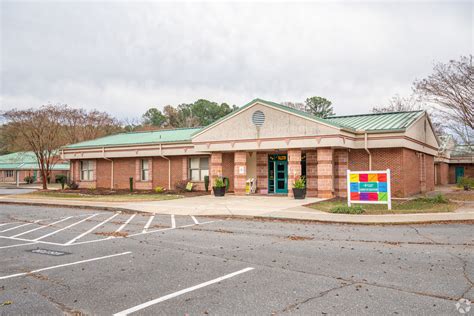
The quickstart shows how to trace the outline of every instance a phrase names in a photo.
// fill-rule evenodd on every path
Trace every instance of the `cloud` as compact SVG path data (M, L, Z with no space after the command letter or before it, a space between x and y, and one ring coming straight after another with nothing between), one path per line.
M148 107L189 102L201 98L241 105L256 97L277 101L301 101L310 96L321 95L333 101L337 114L368 112L372 106L386 103L393 94L409 94L413 80L429 75L434 61L446 61L472 52L472 12L469 2L429 3L307 3L303 4L283 3L276 4L268 3L152 3L32 2L1 2L1 108L38 106L49 101L105 110L121 117L140 116Z

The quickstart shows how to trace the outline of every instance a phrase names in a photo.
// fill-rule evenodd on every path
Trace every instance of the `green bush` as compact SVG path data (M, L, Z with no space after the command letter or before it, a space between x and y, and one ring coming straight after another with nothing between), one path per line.
M224 184L226 189L224 190L227 192L230 186L230 183L229 178L225 177L223 177Z
M302 176L300 177L296 180L295 181L293 184L293 188L298 189L305 189L305 177Z
M225 187L225 185L224 181L222 177L218 177L214 179L214 184L213 186L217 188Z
M432 197L424 197L415 199L414 201L418 201L423 202L437 204L444 204L449 203L449 200L445 198L442 194L437 194L436 196Z
M337 206L330 209L331 213L348 214L360 214L364 213L364 209L359 205L355 205L348 207L350 206L344 205L340 205L342 206Z
M55 176L55 183L66 183L67 181L67 176L63 174L59 174Z
M34 181L35 180L33 176L27 176L25 177L24 178L24 182L26 182L28 184L32 184Z
M155 192L159 194L160 194L165 192L165 188L161 186L158 186L155 188Z
M209 190L209 176L205 176L204 178L204 182L205 190L207 193Z
M465 177L461 177L458 179L457 186L462 188L467 191L473 189L474 187L474 178Z

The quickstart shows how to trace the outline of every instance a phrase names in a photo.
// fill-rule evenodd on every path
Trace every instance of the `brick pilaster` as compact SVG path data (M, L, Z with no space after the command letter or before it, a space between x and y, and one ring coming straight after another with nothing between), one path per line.
M317 195L318 190L317 167L317 153L316 149L311 151L307 151L306 154L306 184L307 188L306 192L308 197L316 197Z
M293 197L293 184L297 179L301 177L301 150L299 149L289 149L288 152L288 196Z
M338 149L334 151L334 168L335 176L334 181L335 195L339 197L347 197L347 174L349 154L347 149Z
M188 175L189 171L188 170L188 161L189 157L183 157L182 160L182 180L188 180L190 177L190 175Z
M261 190L267 190L268 188L268 153L261 152L257 152L256 164L257 186L258 191L261 192Z
M223 173L222 160L222 153L219 153L215 152L211 154L210 177L211 188L214 184L214 179L217 177L221 177Z
M318 198L330 198L334 197L334 179L333 156L333 148L318 148L317 151L317 162L318 160L317 168Z
M246 152L235 152L234 155L234 193L237 195L241 195L245 194L245 186L247 178L246 175L247 172L246 167Z

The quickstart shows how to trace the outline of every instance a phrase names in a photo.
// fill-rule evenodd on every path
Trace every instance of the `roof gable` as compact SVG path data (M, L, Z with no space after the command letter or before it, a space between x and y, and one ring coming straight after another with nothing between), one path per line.
M327 126L337 128L352 129L343 126L335 122L331 122L321 118L317 117L306 112L291 108L287 106L273 102L257 98L256 98L238 109L228 114L220 119L209 125L205 127L201 130L193 135L193 138L211 129L225 121L250 108L258 104L270 107L284 112L304 118L316 122L321 123Z

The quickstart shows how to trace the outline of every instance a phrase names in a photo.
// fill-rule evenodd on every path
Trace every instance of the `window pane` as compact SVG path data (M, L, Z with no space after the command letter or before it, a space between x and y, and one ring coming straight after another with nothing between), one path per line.
M199 169L199 165L200 159L198 158L191 158L190 161L190 169Z
M147 181L148 179L148 170L142 170L142 179L143 181Z
M144 170L148 170L148 160L144 160L146 159L142 160L142 169Z
M209 170L205 169L201 170L201 181L204 181L204 177L209 175Z
M92 180L93 178L93 172L94 171L90 170L88 172L88 180Z
M200 181L200 177L199 174L200 174L199 170L195 169L197 170L191 170L191 180L194 181Z
M203 169L209 169L208 166L209 166L208 159L207 157L203 157L205 158L201 158L200 161L200 168Z

